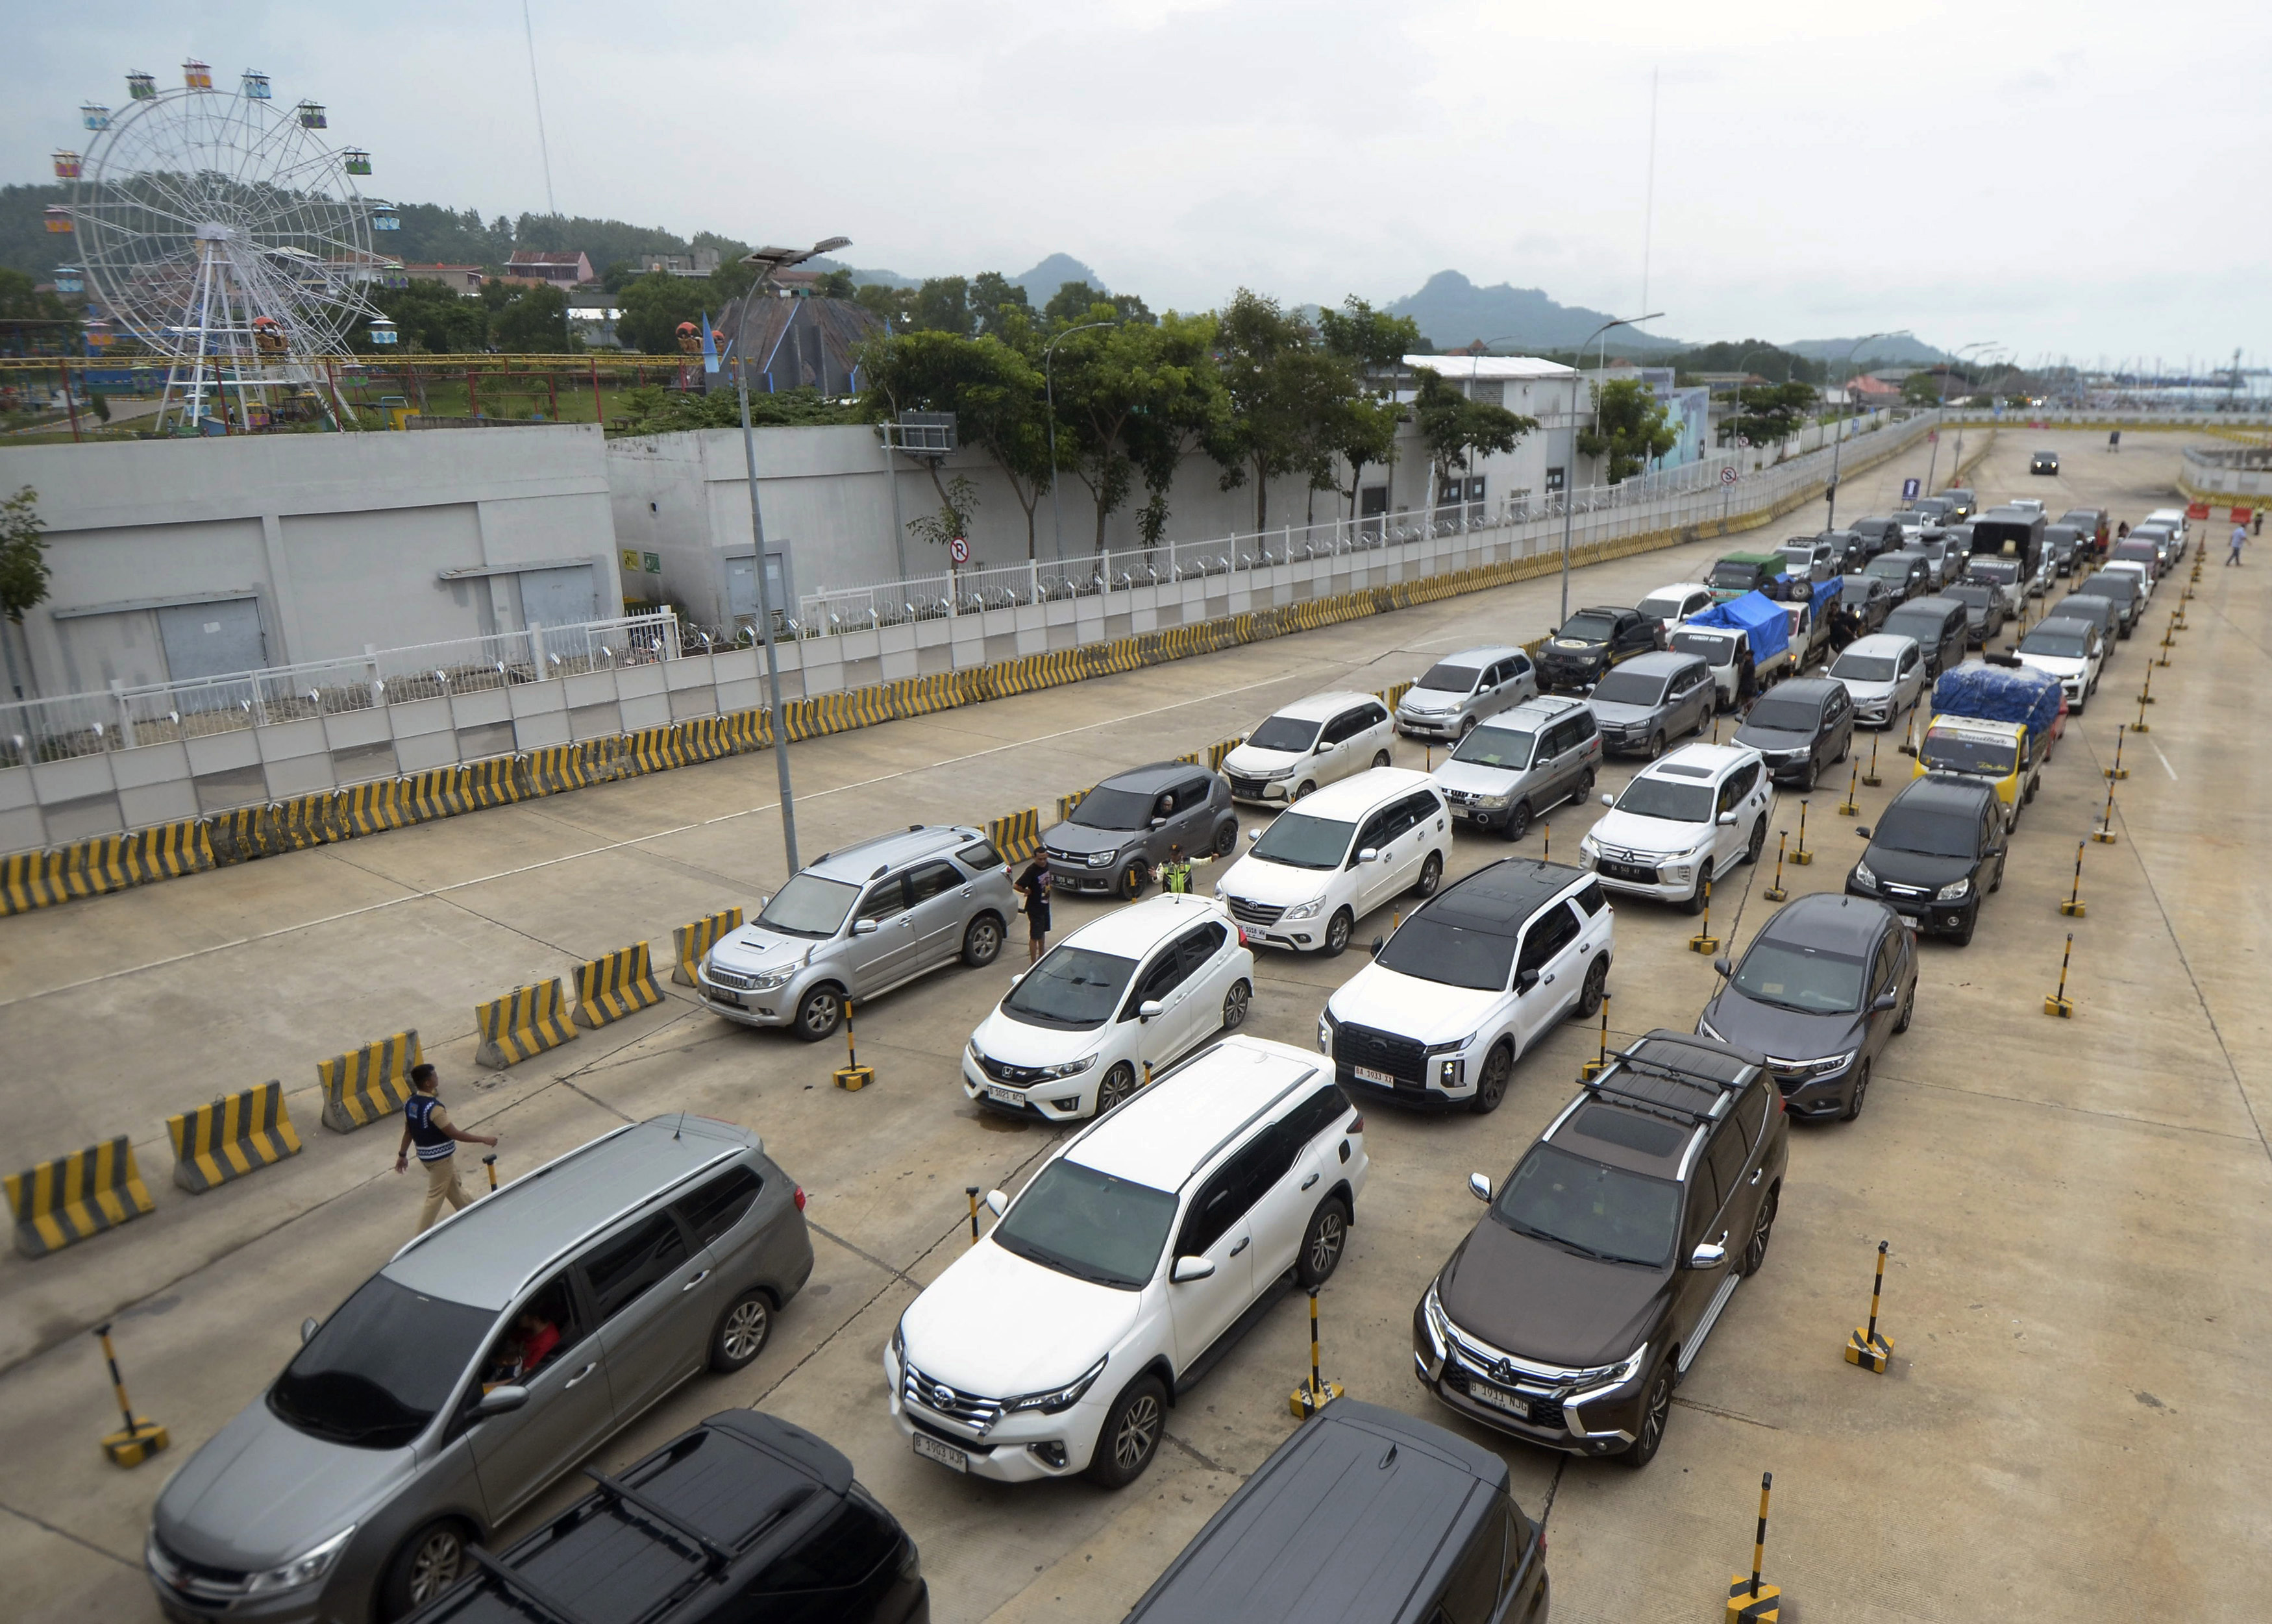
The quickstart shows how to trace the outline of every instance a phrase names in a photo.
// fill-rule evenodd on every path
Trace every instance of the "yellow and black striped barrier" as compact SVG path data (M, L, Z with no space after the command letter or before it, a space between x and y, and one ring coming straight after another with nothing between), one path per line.
M404 776L400 781L400 804L404 824L415 823L457 815L467 810L456 767L430 769Z
M478 1065L500 1071L578 1037L568 1020L560 977L548 981L519 987L502 998L475 1007L475 1013L482 1040L475 1057Z
M540 747L517 758L525 797L546 796L581 789L589 782L586 768L584 746L580 744Z
M720 939L744 924L743 909L736 906L673 929L673 984L691 987L698 984L694 972L697 964Z
M1772 1472L1763 1473L1755 1536L1753 1564L1749 1575L1733 1575L1729 1588L1725 1617L1726 1624L1780 1624L1780 1589L1761 1578L1772 1479Z
M19 1253L38 1259L152 1212L154 1205L140 1175L129 1139L123 1135L6 1176L4 1187Z
M688 765L678 729L673 725L642 730L630 736L629 748L635 772L640 775L674 769Z
M1377 695L1389 710L1394 712L1402 699L1414 685L1410 680L1390 685Z
M346 1134L400 1111L411 1094L408 1073L423 1059L417 1031L414 1029L397 1033L316 1065L323 1100L322 1120L326 1127Z
M1028 809L989 820L985 827L988 838L1006 863L1013 864L1026 861L1040 849L1039 808Z
M460 769L460 790L467 810L480 810L516 802L521 798L519 757L496 757L464 765Z
M1088 790L1075 790L1067 795L1058 797L1057 800L1057 823L1064 823L1068 819L1072 812L1087 795Z
M1888 1242L1879 1242L1868 1325L1855 1329L1844 1349L1844 1361L1876 1373L1885 1374L1889 1366L1893 1343L1891 1338L1880 1334L1877 1328Z
M14 854L0 859L0 904L4 904L4 913L11 916L60 903L69 898L64 877L64 853L58 849L41 851Z
M176 1159L174 1183L191 1194L203 1193L301 1152L302 1147L283 1101L280 1081L273 1081L257 1088L216 1098L212 1103L168 1118L167 1125Z
M169 1432L161 1425L134 1414L119 1368L110 1337L111 1325L107 1322L95 1328L124 1425L121 1430L103 1436L101 1443L106 1456L115 1465L129 1469L170 1446Z
M654 977L649 943L643 941L579 964L572 974L576 998L572 1018L579 1025L594 1029L661 1002L664 996Z
M400 781L390 778L353 786L340 792L339 817L348 837L359 837L399 828L403 823Z

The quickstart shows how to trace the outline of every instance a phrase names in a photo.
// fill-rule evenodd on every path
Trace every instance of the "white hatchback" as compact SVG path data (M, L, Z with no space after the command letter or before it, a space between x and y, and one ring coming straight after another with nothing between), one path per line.
M1134 1095L1146 1080L1218 1032L1236 1031L1246 1018L1252 993L1253 956L1222 902L1185 894L1165 894L1105 914L1064 939L1021 977L974 1032L964 1051L960 1077L968 1098L1050 1121L1072 1120L1102 1112Z
M1602 797L1611 808L1580 842L1583 860L1611 890L1684 904L1692 914L1704 906L1706 884L1741 862L1758 860L1773 812L1775 793L1760 753L1749 746L1692 743L1643 768L1618 797Z
M1375 695L1342 691L1311 696L1274 712L1223 760L1222 769L1236 798L1286 803L1299 799L1328 783L1370 767L1390 766L1395 728L1388 707Z
M1452 845L1450 818L1440 790L1427 775L1407 769L1379 767L1323 790L1278 816L1266 829L1252 832L1252 849L1226 872L1214 889L1252 942L1331 956L1345 950L1358 919L1406 891L1431 896L1439 887Z

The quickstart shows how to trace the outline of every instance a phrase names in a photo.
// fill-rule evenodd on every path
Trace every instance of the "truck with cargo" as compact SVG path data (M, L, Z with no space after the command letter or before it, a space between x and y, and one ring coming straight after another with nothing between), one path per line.
M1794 669L1790 620L1783 604L1753 591L1691 617L1670 634L1670 646L1674 651L1702 657L1712 669L1720 711L1733 710Z
M1951 773L1988 780L1995 789L2010 827L2016 826L2022 806L2034 798L2062 723L2066 701L2058 677L2014 662L1967 662L1943 672L1933 688L1932 717L1917 746L1915 774Z

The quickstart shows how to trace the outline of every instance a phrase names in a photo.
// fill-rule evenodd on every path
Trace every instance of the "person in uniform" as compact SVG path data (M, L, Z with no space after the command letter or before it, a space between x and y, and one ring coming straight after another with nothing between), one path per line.
M415 1233L422 1233L437 1221L445 1201L452 1210L464 1209L472 1201L458 1177L454 1157L457 1142L497 1146L498 1138L467 1133L454 1126L438 1098L438 1075L435 1066L423 1062L410 1070L413 1094L404 1106L405 1124L395 1167L397 1173L405 1172L413 1147L427 1176L427 1188Z

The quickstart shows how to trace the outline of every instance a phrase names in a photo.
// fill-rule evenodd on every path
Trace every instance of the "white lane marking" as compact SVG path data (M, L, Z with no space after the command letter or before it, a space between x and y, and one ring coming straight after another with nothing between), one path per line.
M2178 781L2179 776L2160 749L2157 742L2149 740L2149 744L2172 782Z

